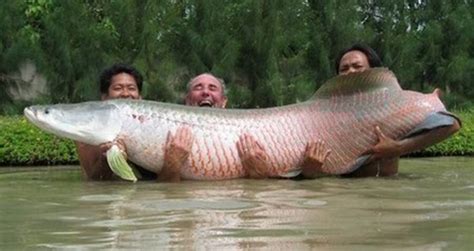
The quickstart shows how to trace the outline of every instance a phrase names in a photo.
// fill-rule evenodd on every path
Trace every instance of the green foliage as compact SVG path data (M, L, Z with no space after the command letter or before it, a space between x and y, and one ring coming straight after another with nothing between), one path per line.
M19 81L11 77L25 61L32 61L48 81L49 94L25 103L66 102L79 102L98 98L98 75L102 69L113 63L124 62L138 66L145 78L145 98L169 102L181 102L187 81L198 73L211 72L224 79L229 90L229 105L233 107L266 107L293 103L307 98L328 79L334 75L334 60L340 50L356 42L368 43L379 53L384 63L396 73L404 88L427 92L436 87L443 89L448 108L473 107L474 89L470 86L474 75L474 5L471 1L379 1L279 0L269 1L191 0L173 1L167 0L75 1L28 0L24 1L0 1L0 114L19 113L24 103L12 98L8 90Z
M74 143L70 140L66 140L44 133L20 116L13 117L0 117L0 165L27 165L50 164L61 164L78 163L77 156Z
M395 72L403 88L426 92L440 87L445 94L443 98L449 109L461 110L474 107L474 89L471 85L474 77L474 5L472 0L458 1L382 1L278 0L270 1L190 0L172 1L168 0L76 1L28 0L24 1L0 1L0 115L20 114L24 106L35 103L79 102L98 98L98 76L101 70L113 63L124 62L132 64L142 71L145 81L143 97L168 102L181 102L187 81L198 73L210 72L224 79L228 90L229 107L242 108L265 107L288 104L305 100L328 79L335 74L334 61L340 50L356 42L368 43L379 53L385 65ZM78 162L73 143L42 133L19 117L0 119L0 164L46 164ZM473 155L473 115L472 111L459 112L465 126L460 132L446 141L419 153L423 155ZM32 62L48 81L48 93L33 100L15 99L9 90L30 84L14 75L25 62Z

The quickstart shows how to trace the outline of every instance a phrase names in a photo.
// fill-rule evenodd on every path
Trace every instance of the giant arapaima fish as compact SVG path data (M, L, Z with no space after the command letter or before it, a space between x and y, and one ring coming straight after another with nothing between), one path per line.
M241 163L236 146L239 136L245 133L251 134L266 150L270 167L269 174L274 177L290 177L298 174L303 158L306 144L311 141L323 140L331 152L321 169L327 174L342 174L351 172L361 166L368 157L361 155L378 142L374 129L377 124L387 136L396 139L406 138L424 130L453 124L455 118L447 112L436 91L431 94L425 94L401 89L394 74L387 69L379 68L356 74L335 77L323 85L310 100L295 104L279 107L261 109L220 109L195 107L141 100L116 100L27 107L24 112L27 118L41 129L59 136L94 145L113 141L120 136L125 143L129 160L142 167L159 174L163 164L165 142L169 131L174 132L183 125L190 128L194 137L192 148L188 160L181 170L181 178L197 180L218 180L239 178L247 175ZM106 153L112 170L124 179L137 180L117 147L113 147Z

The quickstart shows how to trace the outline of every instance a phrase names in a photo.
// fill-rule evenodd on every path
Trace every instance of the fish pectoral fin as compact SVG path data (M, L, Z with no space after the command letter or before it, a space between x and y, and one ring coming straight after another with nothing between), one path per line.
M113 145L106 153L107 161L112 171L117 175L123 179L135 182L137 181L137 178L133 169L128 163L122 152L120 150L116 145Z
M302 171L302 169L301 168L297 168L295 169L291 169L286 171L286 172L279 174L280 177L287 178L292 178L298 176Z

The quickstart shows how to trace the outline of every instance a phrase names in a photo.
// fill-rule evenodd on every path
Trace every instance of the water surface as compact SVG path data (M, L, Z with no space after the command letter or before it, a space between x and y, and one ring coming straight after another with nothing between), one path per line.
M151 181L132 183L118 181L110 182L89 182L82 180L79 167L14 168L0 168L0 250L25 249L162 249L264 250L470 250L474 245L474 158L423 158L402 160L399 177L393 178L372 178L356 179L326 178L303 181L281 180L235 180L215 182L188 181L176 184L164 184Z

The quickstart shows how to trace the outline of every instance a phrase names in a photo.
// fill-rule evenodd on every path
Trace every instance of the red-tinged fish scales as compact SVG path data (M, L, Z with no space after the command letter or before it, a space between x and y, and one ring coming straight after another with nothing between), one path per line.
M378 142L374 126L379 126L384 134L395 139L400 139L422 122L432 113L446 111L436 94L424 94L402 90L393 74L385 69L374 69L361 73L338 77L330 80L320 88L312 99L302 103L273 108L241 110L192 107L141 100L114 100L77 104L77 107L92 107L88 112L101 114L114 130L103 126L96 139L90 141L86 138L70 138L87 143L98 144L112 140L119 135L124 137L129 160L151 171L159 173L164 163L164 148L169 131L174 134L179 127L189 127L194 138L187 164L181 168L182 177L186 179L215 180L228 179L244 177L247 173L243 168L236 147L239 137L246 133L252 135L264 148L268 156L270 176L275 177L291 170L298 170L298 165L302 164L307 143L322 140L331 152L321 169L332 174L340 174L352 171L357 158ZM102 114L98 108L108 112Z

